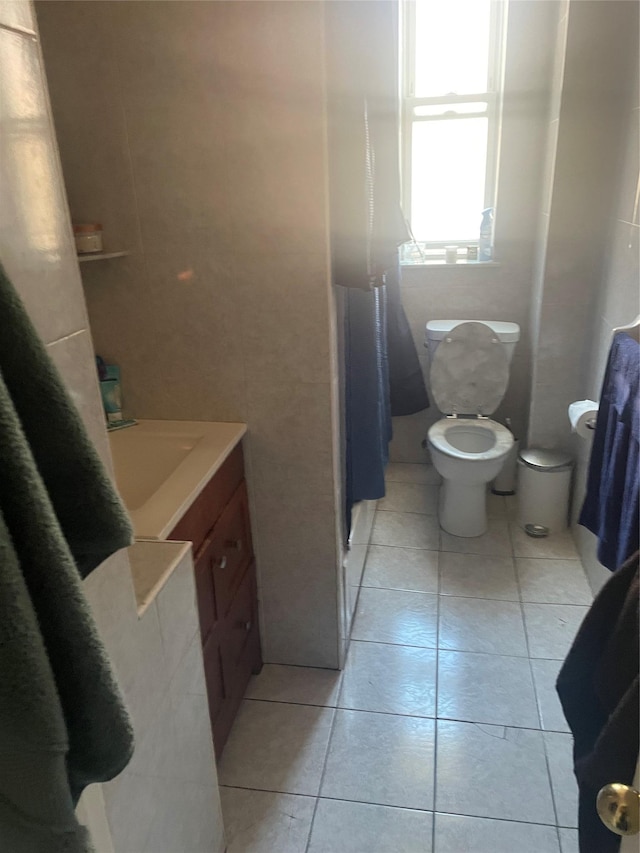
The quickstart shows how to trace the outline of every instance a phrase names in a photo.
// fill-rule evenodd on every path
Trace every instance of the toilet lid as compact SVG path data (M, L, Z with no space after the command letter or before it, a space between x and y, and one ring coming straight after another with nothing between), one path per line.
M438 409L445 414L473 415L477 414L490 415L495 411L505 394L509 376L508 360L502 344L494 332L482 322L463 322L452 329L442 340L435 351L430 368L431 391Z

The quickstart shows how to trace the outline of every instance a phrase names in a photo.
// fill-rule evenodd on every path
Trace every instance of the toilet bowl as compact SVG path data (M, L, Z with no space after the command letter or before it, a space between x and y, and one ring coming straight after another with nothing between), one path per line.
M487 416L496 410L504 395L508 383L510 358L519 334L518 324L493 321L438 321L426 325L431 357L430 379L432 396L439 410L446 415L429 428L427 441L434 466L443 479L440 492L439 509L439 525L447 532L460 537L480 536L487 531L486 493L488 485L499 473L514 443L513 435L507 428Z
M439 510L439 523L445 531L457 536L470 537L483 535L487 530L486 494L487 486L499 473L514 442L513 434L505 427L487 417L480 420L468 418L443 418L434 424L428 431L428 444L434 466L443 479L440 493Z

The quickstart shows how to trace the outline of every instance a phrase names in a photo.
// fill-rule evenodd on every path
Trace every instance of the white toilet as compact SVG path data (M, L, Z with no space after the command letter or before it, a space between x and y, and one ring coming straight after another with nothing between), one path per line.
M440 495L439 518L441 527L451 534L462 537L480 536L487 531L486 495L487 484L497 476L514 442L513 434L504 426L489 418L501 402L507 389L510 362L521 331L516 323L497 321L475 321L437 320L426 324L426 342L430 355L430 380L432 397L439 410L446 415L428 430L428 445L434 466L443 478Z

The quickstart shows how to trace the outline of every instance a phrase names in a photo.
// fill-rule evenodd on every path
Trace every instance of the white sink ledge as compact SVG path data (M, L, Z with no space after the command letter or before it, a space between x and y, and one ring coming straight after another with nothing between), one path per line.
M117 487L130 514L137 539L164 540L246 433L246 425L241 423L181 421L139 420L136 425L109 433Z

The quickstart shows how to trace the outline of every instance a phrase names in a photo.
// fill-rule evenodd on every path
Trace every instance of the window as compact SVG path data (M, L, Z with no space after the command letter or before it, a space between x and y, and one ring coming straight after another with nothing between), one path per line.
M401 53L403 207L417 245L406 247L404 262L422 262L443 257L445 245L464 246L478 244L482 209L495 206L499 136L500 92L504 4L496 0L406 0L403 4L403 43Z

